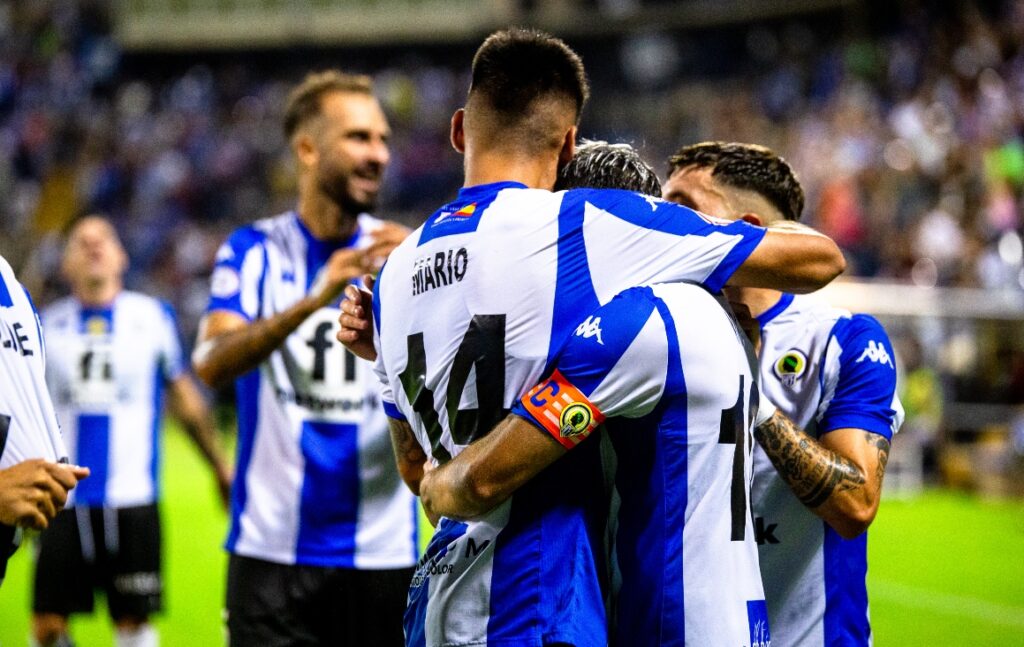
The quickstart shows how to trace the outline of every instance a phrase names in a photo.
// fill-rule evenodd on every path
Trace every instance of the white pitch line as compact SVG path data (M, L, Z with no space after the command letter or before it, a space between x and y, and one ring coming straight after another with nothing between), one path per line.
M971 597L938 592L928 589L909 586L892 582L872 580L869 585L869 598L883 598L890 602L896 603L904 606L913 607L1015 627L1024 628L1024 607L995 603Z

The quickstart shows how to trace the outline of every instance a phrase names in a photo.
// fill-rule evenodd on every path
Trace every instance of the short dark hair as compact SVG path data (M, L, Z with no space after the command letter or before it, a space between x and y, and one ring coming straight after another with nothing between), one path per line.
M488 106L505 119L521 120L535 101L549 98L569 100L574 106L577 124L589 94L589 87L582 61L578 55L560 39L539 30L520 28L509 28L491 34L481 45L474 56L469 97L483 99Z
M303 81L289 93L284 114L283 126L286 137L290 140L297 130L308 121L320 114L322 100L325 95L334 92L356 93L373 96L373 84L370 76L349 74L333 69L308 74Z
M581 140L572 159L559 173L555 186L555 191L576 188L621 189L659 197L661 193L661 184L656 172L631 145L623 143L610 144L604 141Z
M680 170L691 167L711 169L713 179L725 185L754 192L762 196L770 203L788 220L799 220L805 201L803 189L793 170L785 160L766 147L751 144L719 142L704 142L683 147L669 158L669 176Z

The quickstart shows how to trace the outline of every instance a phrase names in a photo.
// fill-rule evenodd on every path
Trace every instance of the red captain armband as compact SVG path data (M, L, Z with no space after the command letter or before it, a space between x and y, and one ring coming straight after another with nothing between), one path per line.
M605 417L596 406L564 377L559 371L555 370L549 378L537 385L521 398L520 403L533 418L566 449L572 449L589 436L594 429L604 421Z

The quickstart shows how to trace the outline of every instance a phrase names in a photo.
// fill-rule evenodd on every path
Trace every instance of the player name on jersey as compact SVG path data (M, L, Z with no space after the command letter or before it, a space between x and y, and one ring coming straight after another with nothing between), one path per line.
M423 257L415 262L412 283L412 292L414 296L424 293L436 287L446 286L464 280L468 267L468 253L465 247L437 252L431 256Z

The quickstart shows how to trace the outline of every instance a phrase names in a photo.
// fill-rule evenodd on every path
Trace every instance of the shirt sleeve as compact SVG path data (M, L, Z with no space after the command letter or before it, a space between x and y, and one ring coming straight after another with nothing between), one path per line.
M575 447L608 417L639 417L650 412L663 395L668 357L668 347L664 321L658 308L660 302L650 288L634 288L624 292L586 318L564 344L557 357L550 376L535 386L514 405L512 412L526 419L550 434L567 449Z
M594 259L615 259L614 266L606 268L617 277L633 284L684 281L700 284L713 293L718 292L764 238L766 230L741 221L727 221L710 217L677 204L625 191L609 191L578 190L567 192L563 211L569 217L582 217L587 253L592 262L591 267L600 266Z
M397 406L395 398L385 367L381 343L380 326L381 317L380 294L379 290L384 270L383 266L377 276L374 286L371 308L373 315L373 339L377 357L374 363L373 370L378 379L380 386L380 395L383 409L388 417L402 421L407 421L406 417Z
M184 355L179 335L176 316L173 307L168 303L161 301L161 328L160 349L162 360L163 377L165 381L172 381L185 372Z
M896 393L896 373L893 348L887 335L877 320L867 315L855 315L850 318L840 320L835 326L828 346L822 375L823 401L818 413L819 433L845 428L856 428L878 434L890 440L902 424L904 412Z
M261 288L266 270L266 260L264 244L265 234L252 227L244 227L235 231L218 250L211 278L210 301L206 311L223 310L235 313L250 321L258 317Z

